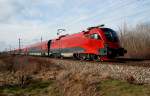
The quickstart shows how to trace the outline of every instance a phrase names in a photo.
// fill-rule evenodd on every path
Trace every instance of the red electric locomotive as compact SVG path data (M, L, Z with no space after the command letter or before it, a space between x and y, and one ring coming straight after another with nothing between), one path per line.
M91 27L86 31L85 31L78 33L70 35L63 35L58 38L53 40L49 40L48 45L48 54L50 54L50 56L68 56L72 56L78 59L83 59L98 60L102 60L100 61L106 60L110 58L113 58L119 56L123 56L126 52L126 50L120 46L118 37L116 32L109 28L105 28L101 26L97 26L95 27Z
M20 52L24 54L35 55L44 55L52 57L73 57L77 59L92 60L102 60L100 61L106 60L110 58L114 58L119 56L123 56L127 51L123 48L120 45L119 40L117 34L114 30L100 26L95 26L97 27L91 27L86 31L82 31L82 32L70 35L63 35L59 37L56 39L50 40L40 43L35 44L27 47L23 49L20 50L23 52Z

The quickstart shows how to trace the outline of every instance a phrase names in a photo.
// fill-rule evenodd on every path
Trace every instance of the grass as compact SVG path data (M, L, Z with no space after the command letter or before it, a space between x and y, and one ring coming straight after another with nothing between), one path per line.
M59 88L57 87L57 83L53 80L45 79L44 75L41 76L40 73L43 72L43 75L45 71L50 72L54 72L61 69L60 66L58 66L50 61L43 59L31 57L19 56L14 56L14 57L10 55L0 55L0 74L3 74L8 73L9 76L4 77L6 76L3 75L0 79L5 80L0 87L0 96L3 96L3 94L15 96L23 96L27 94L27 95L36 96L41 96L46 95L46 96L50 94L50 96L61 96ZM34 78L34 76L36 77L37 75L37 78ZM15 82L10 82L12 80ZM54 75L53 73L52 76Z
M51 96L59 96L59 91L56 86L54 81L50 80L51 81L38 81L34 82L31 84L30 84L24 88L18 87L20 86L14 86L4 87L2 88L1 86L0 91L0 93L7 94L14 94L12 95L21 94L27 94L25 93L32 95L36 95L34 96L38 95L39 96L38 94L54 94ZM56 92L58 93L53 93Z
M127 82L125 82L117 80L105 80L101 82L99 86L100 86L99 89L101 92L102 96L150 96L150 86L148 85L140 85L130 84Z
M33 90L37 90L46 88L54 83L53 81L45 81L41 82L37 81L39 82L35 82L27 86L28 87L24 90L27 92L32 92Z
M118 80L106 79L108 80L103 80L98 84L96 86L96 90L101 92L101 96L150 96L150 86L148 85L140 85L130 84L127 82ZM21 88L16 86L1 88L0 89L0 93L14 94L15 95L20 94L18 95L26 94L26 93L32 96L40 96L45 94L47 96L62 96L61 92L58 87L58 85L56 88L56 82L52 81L40 81L38 82L34 82L34 83L29 85L25 88Z

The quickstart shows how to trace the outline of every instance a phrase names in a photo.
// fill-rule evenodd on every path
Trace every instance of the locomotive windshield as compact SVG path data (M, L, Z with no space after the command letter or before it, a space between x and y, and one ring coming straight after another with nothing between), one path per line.
M102 30L103 30L107 40L110 41L117 42L118 41L118 37L116 32L111 29L107 28L102 28Z

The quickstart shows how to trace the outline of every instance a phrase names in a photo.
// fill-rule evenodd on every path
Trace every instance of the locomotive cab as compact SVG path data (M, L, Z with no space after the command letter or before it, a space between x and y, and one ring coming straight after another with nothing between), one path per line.
M123 48L121 47L117 33L113 30L109 28L100 28L100 33L103 37L103 45L104 45L102 49L100 49L100 54L102 55L106 55L110 58L116 57L119 56L124 56L124 55L127 51Z

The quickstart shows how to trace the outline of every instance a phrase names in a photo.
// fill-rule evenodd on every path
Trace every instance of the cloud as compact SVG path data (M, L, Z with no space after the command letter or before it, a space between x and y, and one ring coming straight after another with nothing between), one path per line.
M12 5L10 0L10 3L9 0L0 0L0 22L5 22L9 20L9 18L13 16L15 12L16 11L15 6Z

